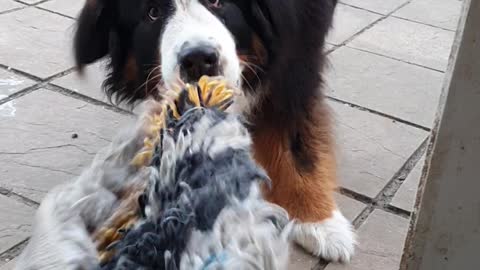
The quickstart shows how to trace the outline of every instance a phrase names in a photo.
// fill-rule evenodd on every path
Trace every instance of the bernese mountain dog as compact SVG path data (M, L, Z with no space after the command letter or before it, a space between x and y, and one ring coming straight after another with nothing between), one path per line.
M322 71L326 61L323 51L326 36L330 28L337 0L87 0L80 14L74 41L74 51L77 65L80 69L102 58L109 59L109 73L104 83L105 92L114 102L134 104L138 101L161 97L159 84L166 88L175 86L179 82L196 82L202 75L223 76L230 84L242 88L245 94L235 100L234 107L248 119L255 159L268 173L273 182L272 188L264 188L264 195L269 201L282 206L297 223L293 230L293 239L313 254L330 261L348 262L354 250L355 239L351 224L340 212L334 200L334 191L336 187L336 166L330 113L322 93Z

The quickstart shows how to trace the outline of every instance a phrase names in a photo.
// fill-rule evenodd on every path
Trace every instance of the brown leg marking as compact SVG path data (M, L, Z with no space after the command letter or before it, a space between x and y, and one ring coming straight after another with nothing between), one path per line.
M333 142L328 114L328 110L319 106L320 110L311 112L312 118L300 120L297 131L302 138L302 149L306 152L305 157L313 165L307 168L300 164L291 147L291 138L288 131L277 127L272 127L265 124L258 126L254 133L253 139L254 143L254 154L256 159L267 171L273 183L272 189L264 188L264 194L268 200L285 208L289 213L291 217L303 222L319 222L331 216L336 207L334 200L334 191L336 187L336 166Z

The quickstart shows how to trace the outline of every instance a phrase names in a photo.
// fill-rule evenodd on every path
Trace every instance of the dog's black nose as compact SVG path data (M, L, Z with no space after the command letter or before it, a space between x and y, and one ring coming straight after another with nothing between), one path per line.
M206 45L198 46L187 48L182 49L179 54L180 73L184 80L191 81L197 81L200 77L204 75L213 76L219 75L219 54L218 50L211 46Z

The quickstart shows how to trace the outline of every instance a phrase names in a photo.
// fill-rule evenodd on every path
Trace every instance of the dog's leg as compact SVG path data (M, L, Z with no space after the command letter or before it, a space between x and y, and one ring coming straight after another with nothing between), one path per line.
M296 137L298 141L292 145L292 137L284 130L277 128L270 128L265 125L254 131L254 143L255 157L260 164L264 166L273 182L272 189L265 188L265 194L267 199L282 206L288 211L290 216L298 221L293 231L293 237L296 242L313 254L330 261L341 262L348 262L354 252L355 238L351 224L339 211L334 201L334 192L336 188L336 169L332 138L329 133L330 129L327 119L309 119L314 122L299 123ZM322 115L316 111L314 115Z

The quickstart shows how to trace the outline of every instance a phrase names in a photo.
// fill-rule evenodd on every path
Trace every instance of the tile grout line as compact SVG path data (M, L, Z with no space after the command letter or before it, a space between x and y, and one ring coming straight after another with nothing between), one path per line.
M411 19L401 17L393 14L399 10L399 9L400 8L396 7L393 13L386 13L391 17L419 24L432 27L435 28L441 29L446 31L455 32L455 30L450 29L438 26L423 22ZM366 12L373 13L379 15L384 16L387 15L376 11L361 7L346 3L342 2L339 2L340 4L353 8L361 10ZM402 5L404 6L399 7L402 8L406 5Z
M43 87L44 85L44 83L40 82L38 83L37 83L32 86L25 88L10 95L2 99L0 99L0 105L2 105L6 103L14 100L21 97L33 92Z
M0 15L11 13L21 10L29 8L33 8L50 13L70 19L75 20L77 20L77 18L69 16L70 15L63 14L59 12L42 7L38 6L37 5L45 3L49 1L50 0L44 1L42 1L35 4L28 4L18 1L12 0L15 1L15 2L23 4L24 6L11 9L3 11L0 11Z
M390 56L379 53L356 47L355 47L348 45L343 46L343 47L352 49L375 55L387 58L393 60L401 62L407 64L412 65L423 68L440 73L444 74L445 72L446 71L430 67L412 62L404 60Z
M37 208L40 204L40 203L29 198L19 194L11 190L4 188L0 187L0 195L6 196L6 197L14 199L14 200L30 207Z
M30 7L40 4L50 1L51 0L42 0L34 3L30 3L24 2L20 0L12 0L12 1L23 4L29 7Z
M28 243L29 238L26 238L9 249L4 252L0 254L0 267L1 267L9 262L19 256L21 252L25 247Z
M134 115L131 111L116 106L109 103L98 100L93 98L74 91L51 83L55 79L65 76L75 71L78 68L73 67L43 79L25 72L0 64L0 69L4 69L15 74L25 77L36 82L34 85L27 87L8 96L0 100L0 105L16 99L23 96L35 91L41 88L45 88L47 90L59 93L72 98L86 102L90 104L103 107L115 112L120 113L126 115Z
M69 97L86 102L93 105L100 106L112 111L126 115L134 116L133 112L116 106L106 102L101 101L75 91L54 84L48 83L45 85L45 89L50 90L48 91L56 92Z
M429 132L431 131L431 128L402 119L398 117L394 116L371 109L362 106L357 104L346 101L327 95L325 97L330 100L341 104L347 105L353 108L383 117L409 126Z
M409 218L411 214L411 212L398 207L394 206L389 203L390 204L382 204L380 207L375 201L375 199L373 199L365 195L364 195L343 187L339 187L338 193L353 200L360 202L366 205L366 207L370 206L371 205L376 209L382 210L401 216L405 218ZM405 179L401 179L402 182Z
M327 56L338 48L338 45L332 44L333 43L328 43L331 47L332 48L328 49L324 52L325 56ZM328 62L328 57L327 60ZM325 44L327 44L326 42Z
M19 0L13 0L11 1L16 2L22 4L27 6L25 7L29 7L33 5L25 2L23 2Z
M386 206L385 206L384 210L391 213L401 216L405 217L406 218L410 218L412 213L410 211L394 206L390 204Z
M455 33L457 31L455 30L454 30L438 26L430 24L423 22L418 21L411 19L400 17L395 15L391 15L392 18L395 18L401 20L407 21L409 22L418 24L431 27L434 28L440 29L446 31Z
M339 187L338 189L338 193L354 200L362 203L366 205L372 204L373 203L373 199L365 195L359 193L355 191L343 187Z
M52 0L44 0L37 2L31 5L34 6L45 3L50 1Z
M369 12L380 15L382 16L365 27L358 32L354 34L349 38L336 46L334 49L329 52L330 53L344 46L360 35L386 19L391 15L400 9L409 4L412 0L410 0L400 5L400 6L394 9L390 12L386 14L379 14L374 12L368 11Z
M3 69L9 72L11 72L17 75L19 75L27 78L31 80L33 80L37 82L42 82L43 80L43 79L34 75L32 75L28 73L11 67L7 65L1 64L0 65L0 69Z
M77 68L76 67L72 67L70 68L69 68L60 72L50 76L44 79L43 82L49 83L54 80L59 78L70 74L77 70Z
M11 68L0 63L0 68L2 68L13 73L27 78L34 81L36 83L33 85L20 90L0 100L0 105L11 101L47 86L51 81L63 76L67 75L75 71L75 68L71 68L58 73L43 79L16 69Z
M347 3L343 2L344 1L339 1L338 3L352 8L364 11L371 13L373 13L378 15L385 16L385 14L365 8L357 6Z
M39 207L40 203L17 193L11 190L0 187L0 195L1 195L14 200L22 204L35 209L35 210ZM0 267L5 264L12 260L19 255L27 243L29 238L26 238L9 249L1 253L0 254Z
M34 6L34 8L47 12L57 15L64 17L69 19L76 20L76 18L60 13L52 10L47 9L42 7L36 6Z
M0 16L1 15L12 13L23 9L30 7L29 6L25 6L27 5L11 9L5 10L0 12Z

